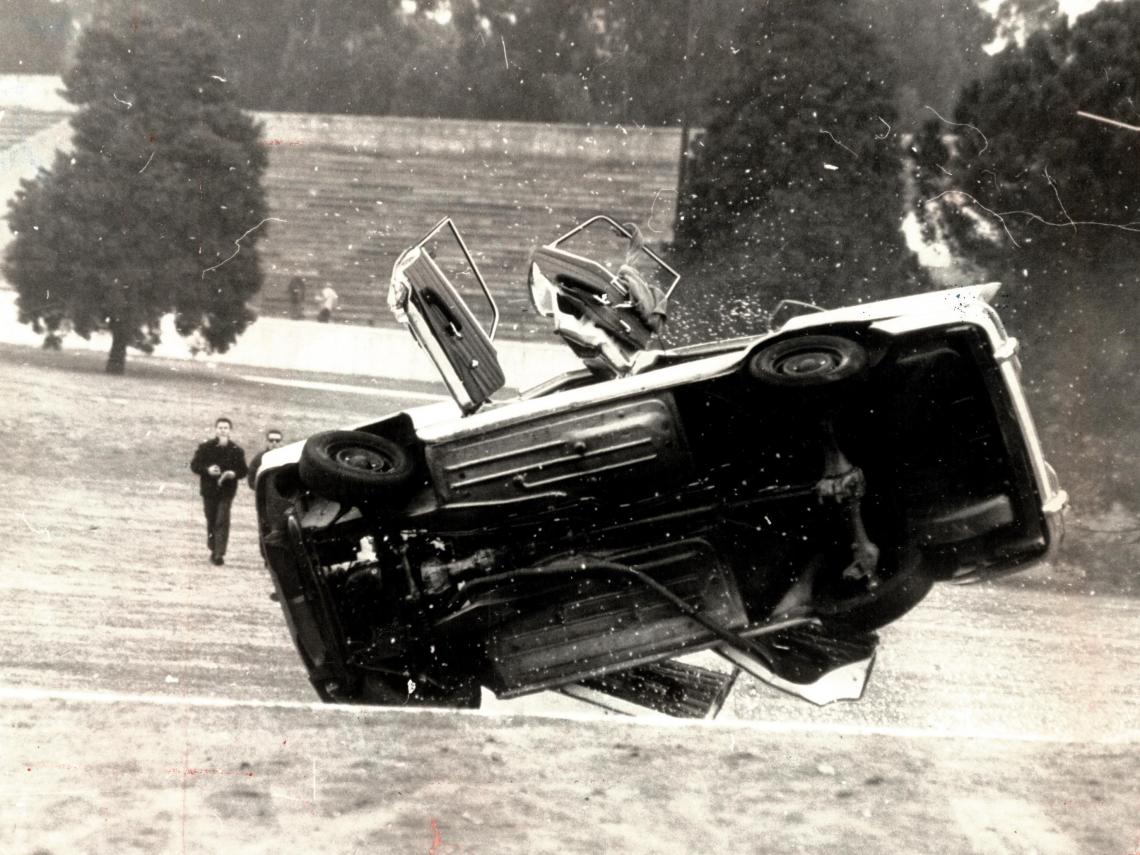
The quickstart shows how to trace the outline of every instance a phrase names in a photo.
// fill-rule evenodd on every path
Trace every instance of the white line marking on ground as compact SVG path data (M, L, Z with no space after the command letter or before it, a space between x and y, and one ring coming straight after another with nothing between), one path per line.
M311 381L255 375L238 375L244 380L263 384L356 394L401 399L432 401L448 400L448 396L439 394L400 390L318 381Z
M848 736L884 736L902 739L976 739L1024 743L1113 745L1140 743L1140 731L1127 731L1095 738L989 730L919 728L788 721L679 719L662 715L637 717L593 713L541 715L530 713L525 716L503 710L458 710L412 707L383 707L315 702L281 701L181 695L163 695L0 686L0 703L11 701L57 701L102 704L132 703L152 706L233 709L301 710L333 715L363 716L376 715L460 715L490 718L514 718L557 719L588 722L605 721L634 726L728 729L774 734L814 734Z

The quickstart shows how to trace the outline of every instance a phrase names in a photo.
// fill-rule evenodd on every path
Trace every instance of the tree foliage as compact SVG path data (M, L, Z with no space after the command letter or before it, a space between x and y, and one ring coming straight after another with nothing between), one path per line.
M730 55L729 36L740 9L739 0L462 0L408 4L396 0L120 0L70 0L85 8L112 9L123 15L150 14L167 21L194 21L215 27L228 55L224 74L238 90L241 105L254 109L336 113L391 114L549 121L680 123L685 105L706 100L689 96L719 82L724 59Z
M1118 502L1135 510L1140 480L1132 438L1140 424L1140 408L1135 369L1140 338L1140 257L1140 196L1140 64L1140 0L1101 5L1070 23L1061 19L997 54L990 74L964 90L951 123L935 122L926 128L919 150L929 221L942 226L957 254L984 268L987 276L1004 282L1002 311L1022 340L1027 369L1026 382L1045 431L1049 454L1084 511Z
M974 0L928 0L918 8L912 0L857 0L853 10L879 38L881 48L890 56L896 69L899 83L899 113L905 129L910 132L932 116L931 109L949 116L959 91L969 82L984 75L991 59L983 48L994 39L996 21Z
M760 294L767 303L778 296L836 304L884 296L911 286L916 269L900 230L903 209L899 144L894 133L896 82L890 63L871 33L855 25L846 3L835 0L801 0L793 6L756 6L740 20L736 80L699 142L681 202L678 244L690 254L711 264L700 299L707 299L714 284L723 292Z
M731 72L738 22L751 5L734 0L424 0L410 4L392 0L66 0L81 19L98 9L213 25L222 39L228 57L225 73L238 90L241 105L253 109L337 113L390 114L605 123L680 124L687 113L692 124L705 124ZM910 125L928 104L946 114L959 87L984 71L988 57L981 48L999 33L1016 38L1054 20L1057 0L1001 0L995 19L975 0L925 0L919 9L909 0L851 0L854 26L872 30L899 70L900 119ZM46 3L50 0L11 0L17 3Z
M68 325L82 336L108 329L113 339L108 371L123 371L127 346L149 349L158 341L161 315L173 311L179 334L200 333L208 349L226 350L254 318L245 303L262 285L256 243L263 233L266 207L261 181L267 158L259 140L261 129L235 106L232 89L221 72L219 46L210 33L197 26L163 27L153 17L103 21L84 32L74 64L65 77L65 96L80 108L73 118L74 151L57 153L53 167L24 182L11 205L9 224L16 237L9 247L5 274L18 290L20 320L52 333Z
M965 254L985 259L1015 249L1022 265L1029 260L1046 265L1077 254L1092 259L1108 250L1129 252L1138 217L1136 187L1140 185L1140 134L1089 116L1135 125L1140 123L1140 65L1140 0L1102 5L1070 25L1063 19L1029 37L1023 46L1011 45L996 57L991 74L963 90L952 124L934 123L927 129L923 148L928 194L939 202L936 212L946 219L952 236Z
M65 53L71 33L71 15L67 6L52 0L5 0L3 15L0 15L0 45L4 46L0 58L0 73L40 74L57 73L61 70Z
M1013 44L1023 44L1031 34L1047 30L1058 21L1060 14L1060 6L1058 0L1001 0L994 9L995 29L995 36L1001 40Z
M487 52L502 68L498 112L506 114L532 109L537 101L549 118L562 119L560 105L568 102L576 113L582 113L584 104L590 120L611 123L678 123L681 116L680 74L686 48L689 5L685 0L594 0L505 2L492 6L471 2L457 19L469 55Z

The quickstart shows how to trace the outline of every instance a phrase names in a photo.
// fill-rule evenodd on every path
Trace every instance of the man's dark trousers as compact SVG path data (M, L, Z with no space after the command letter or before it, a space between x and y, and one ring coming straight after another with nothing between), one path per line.
M216 492L202 497L207 529L207 544L212 557L219 557L224 556L227 550L230 525L231 508L234 496Z

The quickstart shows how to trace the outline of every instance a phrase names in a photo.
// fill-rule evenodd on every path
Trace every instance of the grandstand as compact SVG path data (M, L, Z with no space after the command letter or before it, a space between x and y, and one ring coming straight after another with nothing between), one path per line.
M671 239L675 206L680 133L675 130L297 114L260 114L270 155L266 181L271 217L259 245L266 280L258 301L262 315L288 316L287 281L297 273L307 279L308 316L315 314L314 298L325 282L330 283L341 297L340 321L386 325L390 321L385 301L388 278L397 255L445 215L453 216L501 306L503 337L525 337L534 320L525 289L526 262L531 248L555 237L581 219L599 212L639 224L650 241L661 242Z

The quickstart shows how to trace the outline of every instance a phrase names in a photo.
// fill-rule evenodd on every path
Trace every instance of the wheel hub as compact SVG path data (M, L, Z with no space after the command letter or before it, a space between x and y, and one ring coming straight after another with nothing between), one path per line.
M391 470L391 462L381 454L369 449L357 448L344 448L336 451L334 458L338 463L351 468L373 472L387 472Z
M805 352L791 354L781 360L777 367L777 371L781 374L792 377L805 377L829 373L837 369L842 363L841 355L833 352L813 350Z

